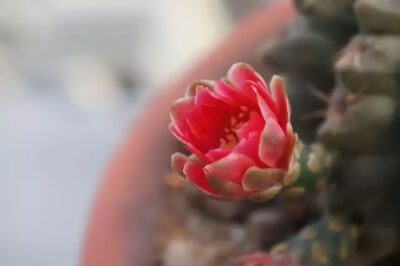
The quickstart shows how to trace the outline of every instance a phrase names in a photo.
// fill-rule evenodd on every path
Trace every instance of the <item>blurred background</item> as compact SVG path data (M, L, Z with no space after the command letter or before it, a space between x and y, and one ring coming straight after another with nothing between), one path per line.
M266 4L268 0L254 0L250 1L232 0L217 1L213 0L192 1L178 0L159 1L153 0L4 0L0 4L0 215L0 265L62 266L67 265L77 265L83 232L95 189L113 151L125 133L128 126L159 86L179 73L223 38L237 21L255 8Z

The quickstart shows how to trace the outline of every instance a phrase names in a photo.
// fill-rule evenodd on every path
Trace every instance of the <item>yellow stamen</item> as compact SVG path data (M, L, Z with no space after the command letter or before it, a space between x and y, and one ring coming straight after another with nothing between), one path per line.
M231 117L230 122L233 127L237 122L237 119L235 117Z
M239 129L243 127L245 123L244 122L240 122L231 129L235 130Z
M228 141L227 144L228 147L232 147L236 145L237 143L237 141L236 137L232 134L228 134L226 137Z
M227 143L225 139L221 138L219 139L220 143L220 147L222 148L227 146Z

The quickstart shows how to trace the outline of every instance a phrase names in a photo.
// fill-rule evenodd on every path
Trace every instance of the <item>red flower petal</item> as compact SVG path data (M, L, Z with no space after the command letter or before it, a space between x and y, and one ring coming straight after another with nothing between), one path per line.
M213 91L216 83L212 80L204 80L204 79L193 83L189 86L187 88L185 94L186 97L194 96L196 95L197 87L200 86L208 88L211 91Z
M210 164L206 165L204 169L207 175L214 176L212 177L224 179L231 182L241 185L241 180L244 173L249 167L255 165L254 161L247 156L239 153L233 152L227 156L217 161Z
M225 116L230 114L225 112L221 112L218 108L212 107L199 106L186 114L186 121L191 133L198 139L203 143L203 146L206 150L217 147L219 144L219 138L222 131L222 126L226 120Z
M274 168L268 168L250 167L245 173L243 177L242 184L243 189L247 191L264 191L272 188L272 187L281 185L283 183L284 177L287 171L282 169Z
M189 129L186 122L186 116L187 112L193 110L196 106L194 102L194 98L192 97L185 97L177 100L172 104L170 112L170 116L173 124L175 125L177 130L183 134L186 135L189 130Z
M272 258L270 254L261 252L256 252L251 254L245 255L239 258L237 266L291 266L298 266L300 265L293 257L288 254L282 254L277 258Z
M195 101L196 105L209 106L227 109L230 110L233 108L221 100L217 98L217 95L205 87L201 87L197 87L196 92Z
M244 86L246 86L251 88L248 90L252 90L255 97L256 95L254 92L255 89L258 93L264 100L268 105L273 112L276 113L277 113L277 109L278 110L275 102L272 98L269 92L267 87L260 83L256 83L252 81L247 81Z
M239 139L240 140L244 138L248 138L249 136L252 132L261 132L264 127L265 123L263 119L257 112L253 111L250 113L250 117L248 122L241 128L235 131Z
M193 140L188 137L189 136L182 135L182 133L178 131L175 125L171 123L169 126L169 129L178 140L183 143L190 152L194 153L197 157L205 162L207 162L209 161L202 151L199 149L193 144L192 143Z
M237 91L221 80L217 80L216 82L215 91L219 98L230 105L235 106L240 106L241 102L239 99L243 98L243 95L239 92Z
M247 64L243 63L237 63L233 65L232 65L230 69L228 70L227 75L228 80L234 85L239 88L243 86L246 81L253 81L256 83L261 82L266 88L266 85L262 77L256 72L255 72L253 68Z
M284 151L286 144L286 137L284 133L279 125L276 121L272 119L268 119L263 130L260 138L259 151L259 157L263 162L271 167L276 167L277 163L281 156Z
M188 160L188 157L181 153L177 152L171 155L171 168L178 173L183 177L186 178L183 172L183 169L185 164Z
M216 177L207 174L207 178L210 185L220 198L234 200L244 198L250 195L251 192L245 192L241 186L227 180Z
M242 139L234 148L234 151L245 155L251 158L256 164L257 165L261 167L265 167L265 165L260 159L258 155L258 151L261 133L259 132L252 132L246 139Z
M287 144L283 153L277 165L282 168L287 169L288 169L293 153L297 140L297 138L296 134L294 134L292 127L290 123L288 123L286 129L287 127Z
M229 85L226 81L221 80L217 80L219 81L216 81L215 91L218 98L229 104L229 105L238 107L241 106L247 106L251 108L249 109L254 109L257 107L256 102L251 99L251 96L249 96L236 89Z
M270 85L272 96L277 106L278 110L278 116L279 122L282 128L284 128L289 120L290 112L289 108L290 108L287 101L287 95L285 90L285 86L284 79L280 77L275 75L271 80Z
M277 117L276 114L267 103L263 97L260 94L256 88L254 88L254 92L255 92L257 96L257 100L260 111L265 121L269 120L267 119L272 119L276 121L277 121Z
M272 259L269 254L260 252L255 252L257 253L250 254L243 256L239 259L238 266L252 266L256 265L265 266L276 266L276 264Z
M218 148L212 149L206 154L207 158L211 161L216 161L221 159L226 156L230 153L231 153L232 149L231 147L225 147L223 148Z
M190 183L200 190L206 193L211 195L216 196L216 194L213 190L209 184L207 179L206 178L204 171L201 165L191 161L187 161L183 169L183 171Z
M233 65L229 71L227 77L229 82L230 82L235 86L237 90L241 91L242 93L256 102L257 100L256 95L254 92L254 88L261 95L264 100L275 113L277 109L275 103L269 94L268 87L262 77L249 66L246 64L240 63L236 63L238 64Z

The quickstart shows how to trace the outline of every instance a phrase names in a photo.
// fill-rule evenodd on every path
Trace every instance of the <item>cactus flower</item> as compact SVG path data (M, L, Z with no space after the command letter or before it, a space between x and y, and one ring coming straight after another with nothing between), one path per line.
M173 103L170 115L172 121L169 128L173 135L193 154L188 157L179 152L172 155L172 168L195 187L208 194L216 197L228 199L238 199L265 194L280 188L284 182L291 159L296 138L290 123L290 110L285 89L284 79L275 75L271 80L269 88L261 76L248 65L243 63L236 63L229 70L226 77L216 81L201 80L189 86L184 97L177 100Z

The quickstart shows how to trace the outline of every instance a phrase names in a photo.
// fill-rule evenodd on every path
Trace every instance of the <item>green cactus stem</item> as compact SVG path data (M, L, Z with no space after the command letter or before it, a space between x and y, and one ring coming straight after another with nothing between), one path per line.
M300 142L296 146L290 167L289 168L288 172L284 178L284 184L274 186L264 192L262 192L252 198L254 200L267 200L272 198L279 193L291 198L301 196L307 193L313 193L318 192L323 188L330 171L334 162L335 154L326 150L319 144L306 145Z
M353 38L346 48L342 51L338 59L335 64L335 69L337 76L337 83L345 87L353 92L357 92L361 90L366 94L384 94L390 96L398 96L398 90L400 83L399 77L400 73L400 37L387 35L386 36L360 35Z
M265 47L262 56L263 61L276 72L295 73L302 76L315 76L315 70L319 70L322 73L330 73L332 60L334 55L347 40L347 36L339 36L343 33L337 26L313 20L304 16L299 16L296 21L290 26L288 34L281 40L275 44L270 44ZM336 36L336 38L332 38L326 32L332 32L332 36ZM341 41L344 43L337 43Z
M298 234L286 241L277 245L271 249L270 254L272 258L279 260L280 257L289 255L296 261L298 266L319 266L323 265L328 266L334 266L347 265L348 261L355 250L358 233L358 228L354 225L347 223L344 219L336 217L324 217L318 221L302 229Z
M396 0L357 0L355 7L355 11L359 22L368 32L381 33L400 34L400 1Z
M353 22L354 19L351 18L353 14L353 6L354 0L294 0L295 4L299 11L310 16L321 19L351 20Z
M334 162L335 154L324 149L322 145L318 144L305 145L301 143L296 148L294 157L289 175L293 175L291 180L285 187L283 193L288 196L296 196L304 194L304 193L317 192L323 188L330 171Z
M337 87L332 96L326 119L320 127L318 131L318 139L325 145L340 150L342 153L364 155L362 154L371 154L382 141L382 137L392 123L395 111L395 101L390 97L383 95L357 95L341 87Z

